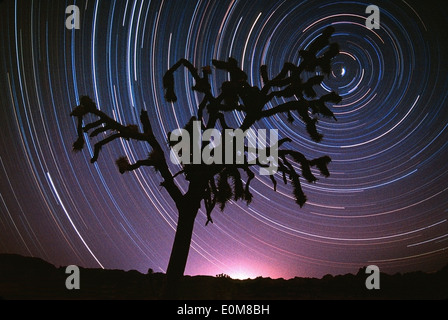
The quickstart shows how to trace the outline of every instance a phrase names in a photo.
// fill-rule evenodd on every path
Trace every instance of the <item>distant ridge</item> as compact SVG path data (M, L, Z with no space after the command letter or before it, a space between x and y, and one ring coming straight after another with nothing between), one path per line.
M366 273L364 268L360 269L356 275L350 274L334 276L326 275L322 279L310 278L279 279L261 278L242 280L236 280L225 277L197 276L184 276L181 285L179 299L198 300L246 300L339 299L434 299L439 300L448 298L448 265L434 273L415 272L391 275L380 273L381 286L379 290L368 290L365 286ZM65 273L65 267L57 267L39 258L27 257L15 254L0 254L0 299L21 300L86 299L92 300L117 299L149 300L160 299L166 282L165 273L153 273L143 274L134 270L127 271L119 270L87 269L80 267L80 290L68 290L65 286L66 278L70 275Z

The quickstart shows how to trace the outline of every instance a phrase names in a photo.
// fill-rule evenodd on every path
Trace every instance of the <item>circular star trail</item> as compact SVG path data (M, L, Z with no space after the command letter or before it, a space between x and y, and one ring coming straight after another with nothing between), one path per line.
M168 132L185 124L195 112L202 98L199 93L191 91L194 81L188 73L180 71L175 74L178 102L170 104L163 99L162 75L179 59L186 58L198 67L211 65L212 59L227 60L228 56L237 59L252 85L262 86L259 67L266 63L270 78L279 72L285 62L300 63L299 50L304 49L328 26L336 28L331 40L340 44L340 53L333 61L333 70L318 89L320 95L336 90L344 99L333 110L338 120L322 119L317 127L324 136L321 144L312 141L299 119L290 124L283 115L257 122L256 128L278 129L280 138L289 137L293 141L287 145L311 159L328 154L333 160L329 166L331 176L303 186L308 201L302 209L295 204L290 187L279 184L275 192L268 177L258 176L251 185L254 198L249 206L240 202L226 206L224 212L214 211L214 223L205 227L206 213L201 210L196 221L186 274L228 274L234 277L320 277L326 274L354 273L362 266L373 264L390 273L418 270L431 271L439 269L448 262L448 115L447 44L443 36L448 20L448 10L443 2L423 5L415 1L376 1L380 14L380 29L367 29L366 24L368 1L251 1L235 0L213 1L144 0L112 1L8 1L1 2L0 114L0 252L40 257L56 265L79 265L85 267L166 271L177 222L177 212L174 204L160 184L161 178L152 168L143 168L121 176L114 162L119 156L127 156L132 162L145 156L149 150L146 145L118 140L104 147L97 163L91 165L92 145L88 140L83 153L73 153L72 144L76 137L76 121L68 115L83 95L90 95L100 109L124 124L137 124L141 109L147 110L159 141L164 141ZM66 6L76 4L80 10L80 29L66 29ZM211 81L215 95L227 75L214 68ZM242 122L242 115L235 112L225 116L229 125L236 126ZM178 177L180 189L188 186Z

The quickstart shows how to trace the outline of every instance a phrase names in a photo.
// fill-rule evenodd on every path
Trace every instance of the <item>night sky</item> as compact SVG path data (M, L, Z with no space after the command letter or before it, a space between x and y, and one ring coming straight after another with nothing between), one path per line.
M270 76L277 75L285 62L300 63L299 50L304 48L330 24L336 29L331 41L339 43L342 52L333 60L333 73L323 81L319 92L337 91L344 100L332 109L338 120L322 119L318 127L324 137L321 143L312 142L300 120L290 123L281 115L258 122L254 128L278 128L280 138L291 137L288 147L299 151L309 158L330 155L330 178L321 177L315 184L302 183L308 200L302 209L295 203L290 186L279 183L275 192L268 177L259 175L251 184L254 200L248 207L245 202L231 203L222 213L217 208L213 213L214 223L205 227L206 215L203 207L197 216L186 275L213 275L224 273L234 277L320 277L326 274L356 273L361 266L375 264L384 272L436 271L448 263L448 39L448 10L446 2L424 1L369 1L175 0L71 1L5 0L0 3L0 246L0 253L14 253L42 258L58 266L74 265L97 268L166 272L177 221L175 205L161 185L161 176L148 166L121 176L115 164L117 158L125 155L132 159L145 158L149 149L145 144L117 140L103 148L97 163L90 164L93 145L87 139L83 152L73 153L72 144L76 139L76 120L69 115L84 94L92 97L100 109L125 124L137 124L141 109L147 110L159 141L166 139L166 133L185 124L195 112L203 96L190 90L195 81L183 70L175 74L178 103L165 102L162 81L164 72L182 57L199 67L211 64L212 59L226 60L231 56L238 60L252 85L262 86L259 65L267 64ZM66 6L77 4L81 12L79 31L65 29ZM380 30L367 30L365 9L370 3L380 7ZM213 68L212 85L216 94L226 74ZM242 114L236 112L225 115L229 125L241 124ZM175 179L184 191L188 185L179 177ZM179 171L170 163L173 172Z

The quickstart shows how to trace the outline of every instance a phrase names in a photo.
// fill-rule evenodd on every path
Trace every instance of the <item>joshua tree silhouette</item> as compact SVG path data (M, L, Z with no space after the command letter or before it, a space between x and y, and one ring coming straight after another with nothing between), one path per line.
M296 113L305 126L310 137L318 143L322 138L316 127L319 115L336 119L325 103L340 103L341 97L333 92L318 98L313 86L320 85L324 78L320 73L327 75L331 72L331 59L339 53L338 45L329 41L334 31L333 27L327 27L321 35L305 50L299 51L302 59L298 66L287 62L276 77L269 79L267 66L261 66L260 72L263 85L261 89L248 83L248 76L238 65L237 60L230 58L226 61L213 60L212 63L218 72L227 72L231 79L221 85L221 93L214 97L208 78L212 71L210 66L202 67L202 78L196 69L189 61L182 59L166 72L163 78L166 101L177 102L174 85L174 72L183 65L191 74L196 82L192 89L204 96L198 107L197 115L192 117L183 129L191 133L194 119L200 121L202 130L220 127L222 133L229 127L225 120L225 112L240 111L244 116L240 127L234 129L249 130L257 121L279 114L287 114L287 120L291 122L295 120L292 114ZM207 217L207 223L213 222L211 214L217 204L222 211L229 200L244 200L249 204L252 200L250 184L255 175L252 169L257 166L263 167L263 163L233 162L217 161L213 163L181 162L182 170L174 174L170 170L165 146L173 146L168 132L168 145L165 141L159 142L155 136L147 112L142 109L140 117L141 126L121 124L98 109L93 101L85 95L80 100L81 104L72 111L71 116L76 117L78 122L77 129L78 137L73 146L74 151L80 151L85 143L83 135L91 130L90 138L109 131L110 135L94 144L94 153L91 163L97 161L102 147L117 138L147 142L152 150L147 158L131 164L126 157L117 158L116 163L121 174L146 166L153 167L161 176L163 180L162 185L174 202L178 211L178 223L167 271L168 287L172 294L184 272L189 251L195 219L203 201ZM302 207L307 199L301 187L300 175L310 183L317 181L310 168L315 166L323 176L328 177L329 173L327 166L331 160L327 155L309 160L300 152L289 149L279 149L283 144L292 140L283 137L274 147L278 148L277 173L269 176L275 191L277 184L276 177L280 177L285 184L290 183L297 204ZM189 183L187 191L182 193L175 180L182 177ZM210 147L212 141L191 141L200 145L201 151ZM285 102L271 107L274 97L282 97ZM83 125L87 115L97 117L96 121ZM300 165L301 175L296 168ZM243 175L246 179L243 183Z

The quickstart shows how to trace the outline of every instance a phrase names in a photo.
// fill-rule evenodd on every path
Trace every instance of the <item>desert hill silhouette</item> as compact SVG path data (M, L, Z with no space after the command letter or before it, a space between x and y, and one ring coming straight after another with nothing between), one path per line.
M414 272L391 275L380 273L380 290L368 290L365 285L366 275L365 268L361 268L356 274L326 275L320 279L312 278L275 279L259 277L254 279L238 280L222 275L216 277L208 276L184 276L180 284L179 299L192 300L287 300L304 299L308 300L349 299L355 300L376 299L448 299L448 265L435 273ZM69 274L65 273L66 267L57 267L39 258L27 257L15 254L0 254L0 298L8 300L49 300L60 299L69 300L73 299L86 300L156 300L161 298L166 281L166 275L162 273L155 273L151 270L146 274L133 270L88 269L80 267L80 290L68 290L64 284Z

